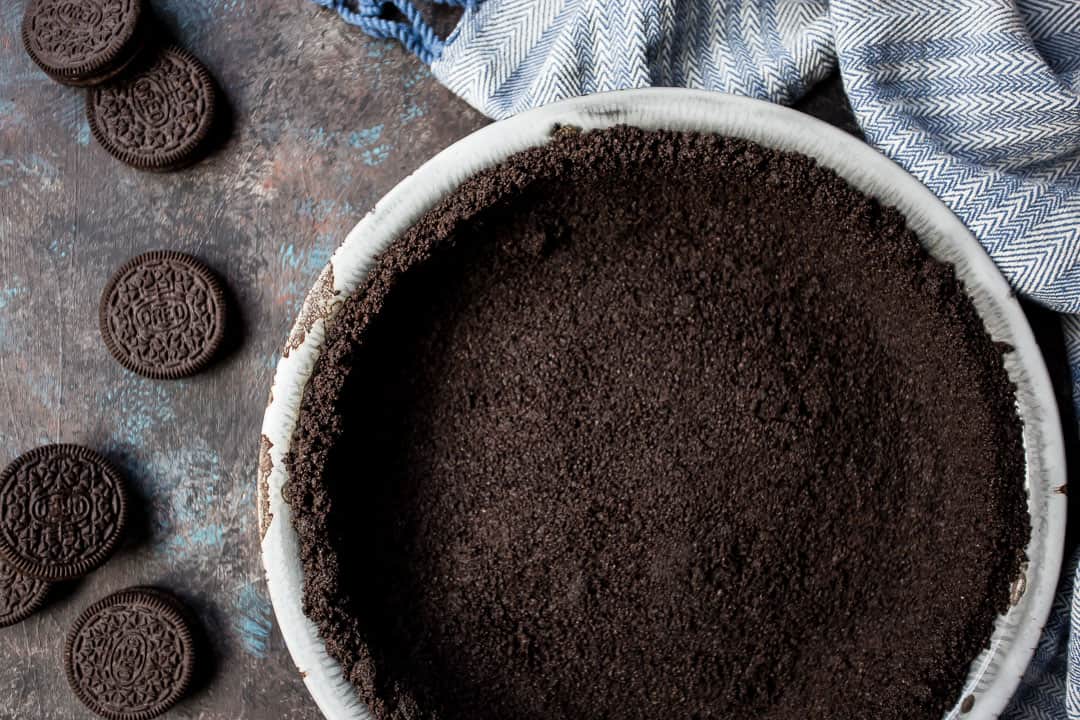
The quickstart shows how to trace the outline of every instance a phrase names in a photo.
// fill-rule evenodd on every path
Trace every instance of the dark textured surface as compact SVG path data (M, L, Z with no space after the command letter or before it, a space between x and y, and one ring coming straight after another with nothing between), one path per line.
M1001 356L948 267L930 260L895 211L881 208L808 160L740 141L623 129L598 133L565 132L548 148L529 151L471 180L383 255L329 332L302 408L286 491L304 547L306 607L367 702L386 720L707 717L936 720L957 698L968 669L1006 604L1028 537L1021 427Z
M152 0L153 10L174 38L200 56L218 81L233 122L229 139L205 160L176 174L158 176L138 172L115 161L93 143L85 117L85 93L52 83L25 54L19 34L24 6L16 0L0 2L0 465L44 442L85 442L101 449L122 468L140 507L124 546L106 565L77 584L58 587L46 608L18 625L0 629L0 719L67 720L88 715L62 681L62 641L78 613L106 594L136 583L152 583L177 591L204 624L209 645L205 675L167 718L315 720L320 717L283 645L262 582L255 508L259 427L274 364L305 293L337 244L377 199L427 158L487 121L438 85L422 65L391 42L372 41L306 0ZM117 365L102 345L96 319L98 299L112 273L131 256L153 249L179 249L199 256L228 282L240 335L205 375L170 383L140 379ZM809 111L851 128L839 82L834 77L808 104ZM1063 355L1057 324L1049 314L1034 310L1059 362ZM1057 386L1068 407L1068 378L1058 361Z
M305 294L337 244L379 197L433 154L487 121L438 85L422 65L391 42L375 42L305 0L155 0L151 5L171 36L202 59L222 88L233 126L229 138L204 160L175 174L147 174L122 165L95 144L85 121L85 92L52 83L25 54L19 34L22 2L0 2L0 466L44 442L80 442L103 451L121 470L133 495L133 511L126 541L103 567L75 584L59 586L47 606L25 622L0 630L0 719L67 720L90 717L63 681L62 650L65 635L79 612L109 593L138 583L175 590L204 625L210 650L191 693L164 717L209 720L314 720L320 716L279 636L266 593L258 552L256 485L260 425L274 366ZM140 252L175 249L199 256L227 283L236 332L208 371L186 380L154 381L134 375L117 364L102 343L96 315L101 294L116 268Z

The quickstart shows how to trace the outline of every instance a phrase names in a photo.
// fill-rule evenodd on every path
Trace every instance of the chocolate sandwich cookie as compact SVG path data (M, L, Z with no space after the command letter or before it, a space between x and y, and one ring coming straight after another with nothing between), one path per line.
M81 576L100 566L117 546L125 527L127 503L124 485L119 475L101 455L83 446L64 444L39 447L24 454L11 463L0 476L0 556L21 573L41 580L64 580Z
M38 610L43 605L49 590L49 583L21 574L8 564L0 560L0 627L10 626L22 621Z
M103 293L99 309L100 330L108 350L124 367L143 376L159 379L173 379L191 375L206 367L223 341L226 316L224 292L218 279L208 267L196 258L179 252L155 251L132 258L116 272Z
M143 48L147 13L141 0L30 0L26 6L22 28L22 38L26 52L51 79L67 85L84 86L97 84L111 78L127 67Z
M151 588L135 587L108 596L86 609L74 623L65 644L64 666L69 683L79 700L94 713L109 720L146 720L161 714L177 703L189 688L195 668L195 646L188 613L178 599L163 591Z
M138 169L160 171L172 170L193 162L204 148L214 123L216 96L214 83L207 69L192 53L177 47L167 47L157 52L118 81L93 88L87 95L87 116L90 129L97 142L114 157Z

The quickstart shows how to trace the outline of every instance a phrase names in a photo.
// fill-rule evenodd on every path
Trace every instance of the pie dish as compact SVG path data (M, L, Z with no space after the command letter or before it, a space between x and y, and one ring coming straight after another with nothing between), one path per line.
M271 596L289 647L320 707L329 718L368 717L302 609L303 573L289 507L280 495L288 474L283 459L292 439L304 389L325 337L326 324L363 279L373 257L464 179L520 150L548 142L553 128L567 125L588 130L622 124L648 129L688 130L744 138L769 147L809 155L862 191L899 210L933 257L953 265L993 339L1015 348L1004 360L1009 377L1017 386L1017 410L1023 422L1028 501L1032 532L1027 548L1028 565L1016 582L1013 607L997 621L990 648L975 661L960 701L946 716L993 717L1005 706L1033 650L1050 605L1060 563L1064 521L1064 497L1054 490L1064 484L1060 432L1053 398L1042 361L1020 308L987 256L960 223L916 181L873 150L841 132L796 112L753 101L693 91L645 90L588 97L537 110L481 130L442 153L392 191L350 235L308 297L279 365L264 425L260 466L260 515L264 533L263 550Z

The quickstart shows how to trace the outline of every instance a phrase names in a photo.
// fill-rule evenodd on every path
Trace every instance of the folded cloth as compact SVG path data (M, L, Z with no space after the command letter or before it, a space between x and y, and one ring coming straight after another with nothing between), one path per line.
M1076 401L1080 393L1080 0L639 0L451 0L466 9L458 27L445 42L435 37L408 0L359 0L313 0L377 36L398 38L428 63L437 79L480 111L496 119L565 98L603 91L651 86L679 86L735 93L788 104L838 67L852 108L866 139L924 183L964 221L1018 292L1062 314ZM1060 718L1080 720L1080 597L1071 596L1078 562L1074 554L1064 568L1059 596L1034 660L1004 718ZM390 4L406 19L398 24L380 18Z

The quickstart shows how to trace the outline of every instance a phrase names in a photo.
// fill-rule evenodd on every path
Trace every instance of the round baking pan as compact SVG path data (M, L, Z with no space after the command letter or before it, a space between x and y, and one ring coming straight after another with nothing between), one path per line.
M844 132L804 114L764 102L720 94L676 89L641 89L579 98L543 107L481 129L444 150L389 192L352 230L315 283L302 308L278 364L263 424L258 479L262 551L272 603L288 648L318 706L329 720L360 720L372 717L327 651L314 624L302 613L303 569L290 511L281 494L288 477L285 462L305 387L321 348L326 324L368 271L374 257L466 178L522 150L547 143L556 127L568 125L590 130L624 124L649 129L687 130L740 137L777 149L802 153L831 169L866 194L898 209L932 256L953 265L993 339L1016 348L1005 356L1006 370L1016 386L1017 406L1023 425L1031 535L1027 547L1027 564L1012 586L1012 607L997 619L990 646L973 661L963 692L945 718L996 719L1014 692L1036 646L1050 608L1061 564L1065 522L1065 470L1062 435L1056 404L1044 362L1019 303L991 260L965 226L922 184L877 151Z

